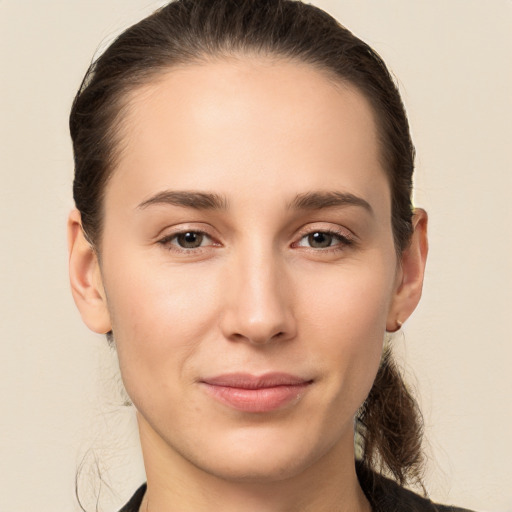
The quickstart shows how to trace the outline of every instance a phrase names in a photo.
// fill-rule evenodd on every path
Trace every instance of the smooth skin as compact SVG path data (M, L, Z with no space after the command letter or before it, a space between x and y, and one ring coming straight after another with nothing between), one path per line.
M354 416L371 388L380 360L386 330L392 331L411 314L420 299L427 248L425 211L415 211L413 241L398 260L393 242L390 187L381 163L375 121L369 103L356 89L302 63L244 55L174 68L130 95L122 124L122 152L105 193L104 228L98 252L85 239L77 210L69 216L70 275L73 294L85 323L96 333L114 332L123 382L136 408L149 489L141 510L158 511L170 510L202 512L369 511L370 507L358 483L354 467ZM257 375L279 371L312 381L299 399L268 413L244 412L216 400L203 387L202 380L235 371Z

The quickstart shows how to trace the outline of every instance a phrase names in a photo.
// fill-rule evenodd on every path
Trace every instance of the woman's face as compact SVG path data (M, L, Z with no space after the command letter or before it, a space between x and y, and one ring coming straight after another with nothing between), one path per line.
M353 423L355 413L368 394L378 367L386 325L396 324L396 300L402 275L393 244L389 185L380 161L375 122L368 102L351 86L333 82L329 77L305 64L253 57L179 67L132 94L122 126L122 153L106 192L101 255L101 292L115 337L124 384L138 412L143 445L179 464L190 464L209 473L235 479L282 479L346 454L353 458Z

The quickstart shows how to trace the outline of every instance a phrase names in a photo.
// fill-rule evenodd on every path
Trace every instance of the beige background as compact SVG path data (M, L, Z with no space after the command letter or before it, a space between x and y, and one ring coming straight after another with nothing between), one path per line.
M512 511L512 330L510 324L512 309L512 2L508 0L321 0L316 1L380 52L397 76L408 109L418 153L416 202L430 211L431 251L423 303L396 340L420 394L426 419L429 460L427 484L434 498L485 511ZM119 406L118 383L103 339L88 332L82 325L67 288L65 221L71 202L72 158L66 120L72 98L97 44L163 3L145 0L0 0L1 109L0 120L0 341L0 512L78 511L73 495L76 469L87 450L94 448L116 493L105 492L105 510L113 510L143 479L130 410ZM89 475L94 457L91 451L84 464L82 490L94 494L95 477Z

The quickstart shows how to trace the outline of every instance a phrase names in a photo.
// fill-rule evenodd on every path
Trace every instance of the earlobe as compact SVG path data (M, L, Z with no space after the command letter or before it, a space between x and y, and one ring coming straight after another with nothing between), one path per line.
M394 332L400 328L402 324L412 313L416 307L421 297L422 291L424 274L428 249L427 229L428 217L426 212L422 209L415 209L413 216L413 232L410 243L407 248L403 251L394 298L389 312L386 327L387 332Z
M69 275L73 298L79 310L84 323L93 331L99 333L108 333L111 329L111 323L97 255L94 249L85 237L82 227L80 213L75 209L70 214L68 220Z

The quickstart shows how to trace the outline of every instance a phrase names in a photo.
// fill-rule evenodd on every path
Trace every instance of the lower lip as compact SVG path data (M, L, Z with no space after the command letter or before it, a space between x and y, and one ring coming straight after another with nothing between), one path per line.
M220 402L242 412L261 413L268 412L283 408L295 404L301 399L310 383L306 383L293 385L283 385L253 389L240 388L214 385L204 383L205 388L210 395Z

